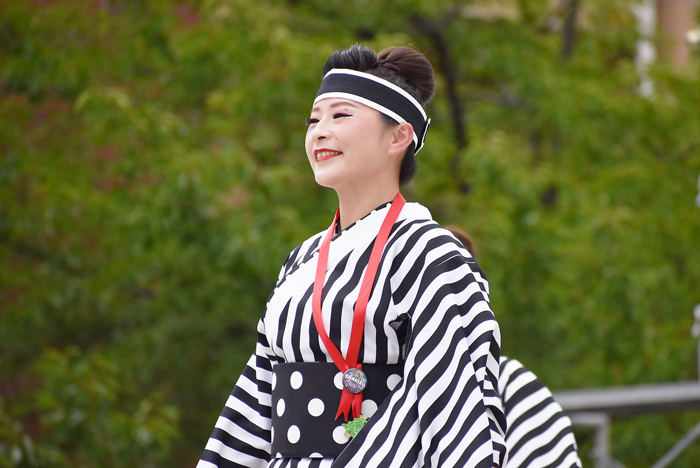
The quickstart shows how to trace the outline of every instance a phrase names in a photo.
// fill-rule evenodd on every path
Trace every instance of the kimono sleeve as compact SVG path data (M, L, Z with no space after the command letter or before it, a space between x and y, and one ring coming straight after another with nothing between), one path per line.
M395 305L410 315L410 329L402 382L382 404L363 429L341 454L333 466L373 468L426 467L436 468L467 467L504 467L506 461L505 434L506 422L498 392L498 382L500 347L500 332L488 301L487 286L476 263L454 250L447 249L417 260L406 274L394 297Z
M270 460L271 442L271 390L272 366L268 355L269 347L265 333L263 319L258 324L258 340L255 352L251 357L228 399L203 452L197 468L237 468L241 467L252 468L265 468Z
M506 442L508 450L508 463L506 468L581 468L581 462L579 458L571 421L550 391L535 375L518 361L501 356L500 365L499 390L503 403L508 426L506 434Z

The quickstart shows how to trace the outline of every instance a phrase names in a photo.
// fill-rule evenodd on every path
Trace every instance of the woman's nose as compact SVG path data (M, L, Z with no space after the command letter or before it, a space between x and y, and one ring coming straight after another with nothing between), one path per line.
M319 140L327 138L331 135L328 127L328 125L325 121L325 119L321 119L311 131L314 139Z

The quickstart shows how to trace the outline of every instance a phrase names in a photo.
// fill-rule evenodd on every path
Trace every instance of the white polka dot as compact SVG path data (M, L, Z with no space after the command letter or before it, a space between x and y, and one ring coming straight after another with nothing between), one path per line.
M347 443L348 441L347 437L345 435L346 429L341 426L337 426L333 431L333 438L335 442L342 445Z
M308 411L311 416L318 417L323 413L325 408L322 400L318 398L315 398L309 401L308 407Z
M285 403L286 402L282 399L280 399L277 404L277 409L276 407L277 412L277 416L280 417L284 414L286 406Z
M309 458L324 458L322 454L315 452L311 454L310 453Z
M376 403L374 401L370 400L364 400L362 404L361 410L362 414L363 414L369 417L371 416L377 411L378 407Z
M281 453L278 452L276 455L276 458L283 458Z
M287 435L288 441L293 444L297 443L300 439L300 431L298 426L294 425L292 425L288 430Z
M290 384L293 389L299 389L303 383L303 379L302 374L298 371L296 371L292 373L290 380Z
M391 374L387 379L387 385L388 389L393 391L400 382L402 379L400 375L396 374Z
M274 373L273 373L271 385L273 390L276 388L277 380L277 375Z
M342 380L343 376L343 374L339 372L339 373L336 374L334 378L334 384L337 389L342 390L343 388Z

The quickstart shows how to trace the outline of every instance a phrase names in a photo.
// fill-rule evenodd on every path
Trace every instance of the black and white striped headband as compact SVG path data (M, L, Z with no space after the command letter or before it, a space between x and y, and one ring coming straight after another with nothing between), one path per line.
M430 121L418 101L403 89L386 80L370 74L349 69L332 69L325 76L314 101L314 107L321 99L334 98L343 98L358 102L374 109L390 117L399 123L409 122L414 130L415 155L423 147Z

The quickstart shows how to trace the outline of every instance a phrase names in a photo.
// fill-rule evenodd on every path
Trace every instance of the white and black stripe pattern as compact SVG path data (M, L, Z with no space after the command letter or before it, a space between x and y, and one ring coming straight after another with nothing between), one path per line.
M404 378L374 413L365 427L335 461L334 466L371 468L426 467L503 467L505 462L505 420L498 391L500 332L489 305L488 284L476 263L450 233L431 220L428 210L411 202L404 207L385 248L368 306L360 362L404 365ZM277 458L269 452L271 438L285 435L270 433L272 365L283 362L332 362L319 338L312 319L311 294L321 233L303 243L289 255L260 324L258 346L231 395L201 458L199 468L261 467L329 467L335 460L326 458ZM338 234L331 243L322 309L325 327L334 343L345 355L349 342L353 308L376 234L387 210L387 204Z
M577 448L570 419L564 414L560 405L554 400L551 392L537 377L517 360L501 357L500 364L499 391L503 400L507 422L506 443L508 451L508 461L505 468L581 468L581 462L577 454Z

